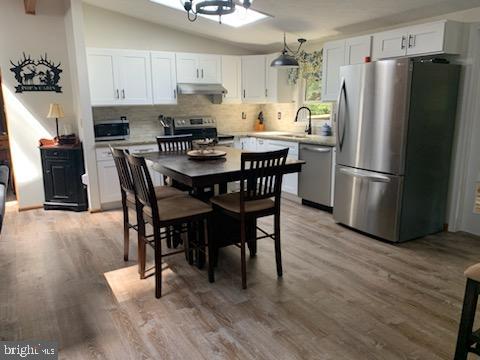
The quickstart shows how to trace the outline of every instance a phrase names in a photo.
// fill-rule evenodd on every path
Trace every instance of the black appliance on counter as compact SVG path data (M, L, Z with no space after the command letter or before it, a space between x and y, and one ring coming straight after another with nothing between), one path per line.
M130 132L128 119L124 115L120 119L102 120L98 120L94 121L94 129L95 141L103 141L124 140L128 140Z
M169 120L170 121L163 121L165 135L173 135L192 134L194 140L214 139L222 146L233 146L234 135L218 134L217 129L216 121L213 117L205 116L195 116L193 117L181 117Z

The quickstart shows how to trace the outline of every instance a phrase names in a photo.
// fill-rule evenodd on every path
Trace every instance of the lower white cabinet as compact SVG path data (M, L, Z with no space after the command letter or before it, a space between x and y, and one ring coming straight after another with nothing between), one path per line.
M283 149L288 148L289 150L288 155L288 159L294 160L298 160L299 156L299 144L295 142L284 141L272 140L265 140L265 151L274 151ZM298 173L284 175L282 183L282 191L294 195L298 196Z
M99 182L100 201L102 205L110 203L120 202L121 198L120 187L116 167L108 146L107 148L99 148L96 150L97 158L97 167ZM129 153L145 153L157 151L156 145L141 145L128 147ZM163 185L163 179L162 175L151 167L152 164L147 161L152 179L153 185L158 186Z

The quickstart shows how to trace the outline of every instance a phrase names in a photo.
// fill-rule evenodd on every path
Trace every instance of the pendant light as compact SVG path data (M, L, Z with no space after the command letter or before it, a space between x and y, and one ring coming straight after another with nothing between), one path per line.
M272 61L271 67L294 68L298 68L299 64L296 57L300 52L302 46L307 40L302 38L298 39L299 44L298 48L295 52L291 50L288 46L286 42L286 35L284 32L284 47L281 55L277 58Z
M180 0L184 8L187 12L188 20L192 22L196 20L198 14L208 15L215 16L219 16L219 23L221 23L221 16L234 13L236 8L236 0L205 0L201 1L191 0ZM251 5L252 0L244 0L239 2L245 9L249 9Z

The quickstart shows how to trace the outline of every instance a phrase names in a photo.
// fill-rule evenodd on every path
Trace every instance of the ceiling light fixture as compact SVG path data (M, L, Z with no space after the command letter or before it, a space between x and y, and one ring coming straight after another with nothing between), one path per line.
M200 1L194 0L180 0L184 8L187 12L188 20L192 22L196 20L198 15L219 16L219 23L222 24L222 16L234 13L236 8L236 0L204 0ZM242 0L238 3L242 6L247 10L250 8L252 0Z
M302 46L307 40L303 38L298 38L299 45L297 51L292 51L288 46L286 40L286 35L284 32L284 47L281 55L277 58L272 61L271 66L272 67L294 68L298 68L299 64L296 58L297 55L299 55Z

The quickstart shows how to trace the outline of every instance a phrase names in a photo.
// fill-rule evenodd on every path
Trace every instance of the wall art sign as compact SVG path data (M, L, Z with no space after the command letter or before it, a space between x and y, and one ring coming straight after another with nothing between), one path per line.
M10 69L13 73L18 84L15 88L17 93L36 91L44 91L62 93L62 87L58 85L60 80L60 74L64 71L60 69L61 63L56 64L52 61L48 59L47 54L41 56L39 60L32 59L30 55L27 57L23 52L23 58L19 60L16 64L10 59L10 63L14 66Z

